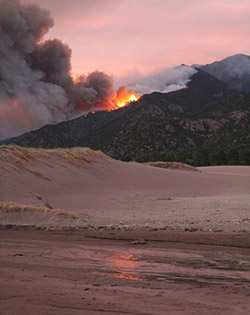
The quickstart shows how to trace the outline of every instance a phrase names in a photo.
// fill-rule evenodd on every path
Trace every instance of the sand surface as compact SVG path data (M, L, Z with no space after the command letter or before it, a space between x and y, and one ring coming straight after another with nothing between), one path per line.
M93 240L80 233L20 231L0 231L1 256L0 261L0 276L1 296L0 311L1 315L10 315L14 314L27 315L69 315L82 314L86 315L99 314L162 315L168 314L175 315L179 314L228 315L245 315L250 313L250 306L249 302L250 294L250 249L218 246L189 245L180 243L156 242L149 242L144 245L133 245L128 241Z
M157 168L136 163L127 163L114 160L103 154L79 149L71 150L24 150L21 155L14 146L7 159L2 158L0 170L1 189L0 194L0 201L39 206L47 204L54 209L65 209L76 215L79 219L56 220L53 213L42 214L38 211L17 213L5 213L0 215L0 224L15 224L73 226L83 226L126 229L151 228L171 230L231 232L250 232L250 166L226 166L201 168L197 171L170 170ZM20 161L15 161L13 157L18 156Z
M136 163L126 163L114 160L101 153L86 149L40 150L11 147L0 147L0 244L1 248L0 267L0 315L33 315L116 314L161 315L165 314L244 315L250 312L250 166L241 166L202 167L195 171L164 169Z

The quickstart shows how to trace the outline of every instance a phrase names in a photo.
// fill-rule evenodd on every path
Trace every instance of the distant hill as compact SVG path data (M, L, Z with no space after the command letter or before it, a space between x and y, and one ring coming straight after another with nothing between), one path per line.
M231 88L241 92L245 91L246 92L250 92L250 56L242 54L238 54L226 58L220 61L217 61L207 65L199 66L199 68L208 73L214 76L225 83Z

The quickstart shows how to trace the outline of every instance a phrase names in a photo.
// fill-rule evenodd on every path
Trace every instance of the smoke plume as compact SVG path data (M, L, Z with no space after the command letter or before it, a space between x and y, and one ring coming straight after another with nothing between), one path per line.
M104 73L97 71L86 76L80 76L75 83L71 75L71 48L58 39L43 41L43 36L55 25L49 11L36 5L23 4L18 0L0 0L0 139L14 136L49 123L54 123L74 117L85 111L107 108L114 106L111 100L114 96L113 79Z
M134 89L136 93L141 94L139 95L145 94L149 94L156 91L158 92L167 93L186 88L188 82L189 82L192 75L198 71L195 68L183 65L176 67L172 68L153 76L148 77L143 79L138 82L130 84L129 87Z

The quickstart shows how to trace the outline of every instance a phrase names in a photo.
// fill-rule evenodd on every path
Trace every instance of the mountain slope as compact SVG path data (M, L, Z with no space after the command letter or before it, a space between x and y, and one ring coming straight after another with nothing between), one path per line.
M250 56L242 54L238 54L226 58L220 61L217 61L211 64L203 65L205 66L200 66L200 69L214 76L218 79L226 83L231 88L241 92L244 91L250 91Z
M92 137L94 140L94 134L102 133L104 129L115 129L112 133L117 132L121 126L129 124L133 117L137 113L143 114L146 110L150 115L153 106L153 112L157 111L162 113L163 117L171 115L177 112L190 112L201 108L219 96L224 95L230 92L227 86L222 82L202 71L199 71L193 75L192 79L188 84L188 88L174 92L165 94L156 92L151 94L142 96L140 100L118 110L110 112L101 112L91 113L72 120L55 125L48 125L43 127L38 130L27 133L15 138L3 142L6 143L12 143L24 146L41 147L45 148L81 146L88 145Z
M250 163L249 159L250 139L250 94L241 94L235 93L214 102L201 111L192 113L178 112L171 115L165 115L157 106L153 105L148 106L135 114L130 119L122 120L122 124L118 121L101 129L101 132L95 134L91 137L86 145L96 149L100 149L113 157L126 160L135 159L142 161L165 160L177 160L197 165L218 164L226 164L231 161L231 164L246 164ZM209 151L212 157L205 160L198 155L199 149L204 150L206 147L208 152L203 153L209 157ZM225 162L216 161L222 157L215 155L222 151L228 156ZM238 151L234 154L243 156L230 161L230 151Z

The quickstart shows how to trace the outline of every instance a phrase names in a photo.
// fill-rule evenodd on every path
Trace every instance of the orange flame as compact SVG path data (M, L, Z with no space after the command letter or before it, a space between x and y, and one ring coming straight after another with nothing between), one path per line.
M94 104L86 104L81 101L80 100L76 101L76 108L78 111L82 111L95 113L96 110L112 111L126 106L131 103L137 101L140 97L135 91L131 89L128 92L126 86L120 86L117 91L113 93L114 94L110 97L105 98L101 100L97 103L93 105ZM91 109L93 108L95 109L91 111Z
M116 108L119 108L124 107L130 103L136 101L140 98L138 94L133 90L129 90L127 93L127 88L124 86L122 86L117 90L115 98L111 101L115 104Z

